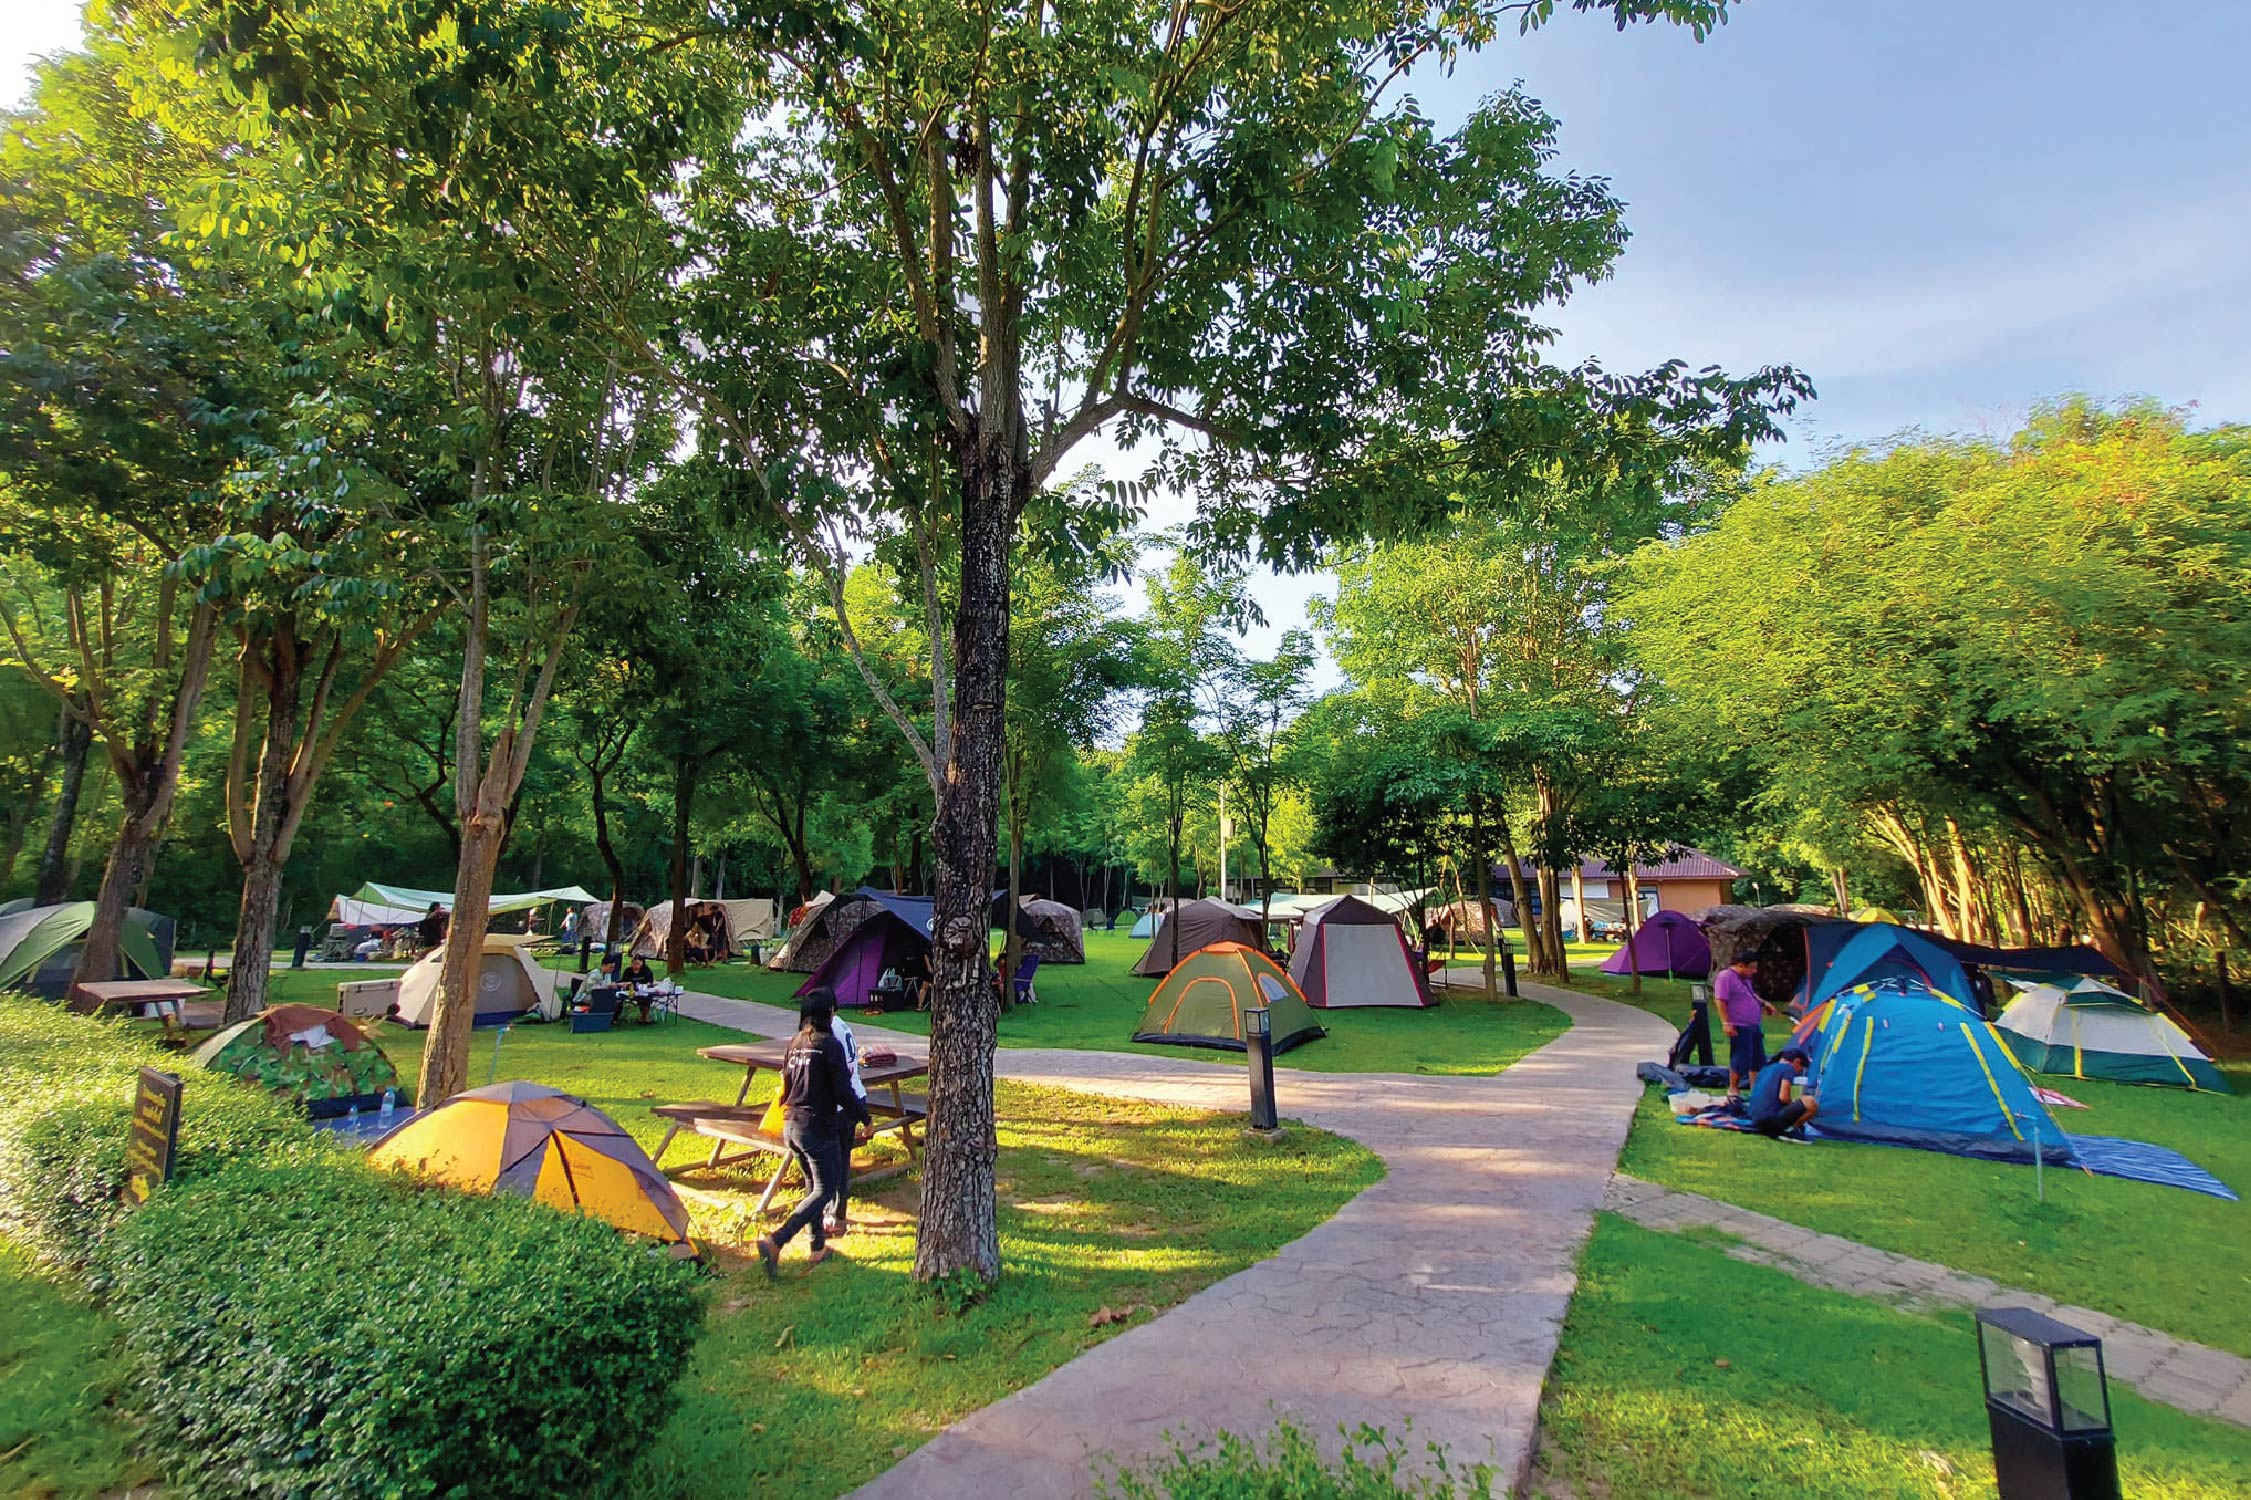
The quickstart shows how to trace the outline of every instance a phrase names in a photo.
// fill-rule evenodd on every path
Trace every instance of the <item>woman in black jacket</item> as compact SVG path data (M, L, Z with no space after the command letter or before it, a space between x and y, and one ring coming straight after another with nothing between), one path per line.
M848 1058L831 1028L836 998L828 989L816 989L804 997L800 1009L800 1027L787 1046L783 1070L784 1141L808 1183L808 1194L772 1236L759 1238L756 1249L768 1278L776 1276L781 1250L801 1229L811 1226L810 1264L818 1264L831 1254L825 1242L824 1213L841 1189L847 1167L843 1132L849 1119L862 1142L872 1116L852 1088Z

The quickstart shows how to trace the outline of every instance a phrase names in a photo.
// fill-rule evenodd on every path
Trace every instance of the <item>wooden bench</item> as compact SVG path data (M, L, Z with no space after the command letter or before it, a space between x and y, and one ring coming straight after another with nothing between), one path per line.
M782 1183L793 1167L793 1159L781 1133L763 1128L769 1106L695 1101L653 1107L651 1112L668 1122L667 1130L650 1159L667 1175L739 1164L763 1155L776 1158L775 1169L764 1185L756 1206L757 1213L767 1213ZM906 1147L907 1160L869 1169L854 1169L851 1185L882 1180L905 1170L920 1158L921 1144L917 1129L927 1118L927 1100L921 1096L901 1095L895 1101L875 1092L868 1101L873 1120L872 1135L897 1133ZM706 1161L664 1168L661 1160L682 1130L715 1142Z

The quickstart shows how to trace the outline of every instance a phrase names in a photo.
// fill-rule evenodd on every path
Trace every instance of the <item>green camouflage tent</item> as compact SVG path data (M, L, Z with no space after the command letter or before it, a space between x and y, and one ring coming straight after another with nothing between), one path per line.
M379 1107L383 1092L394 1089L402 1102L407 1093L393 1064L353 1021L338 1012L308 1005L286 1005L270 1008L256 1018L227 1027L208 1039L192 1056L199 1065L249 1081L292 1100L316 1118Z

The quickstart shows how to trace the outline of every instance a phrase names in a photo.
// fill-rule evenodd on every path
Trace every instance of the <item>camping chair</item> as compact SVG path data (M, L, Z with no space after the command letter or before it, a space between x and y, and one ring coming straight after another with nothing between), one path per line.
M323 939L318 956L322 962L339 962L351 960L354 943L353 930L348 924L332 923Z
M662 990L655 994L650 1013L652 1019L663 1018L677 1019L681 1013L680 1003L685 992L682 988Z
M1012 981L1013 999L1016 1004L1035 1004L1038 998L1034 986L1034 978L1042 960L1037 952L1029 952L1024 957Z

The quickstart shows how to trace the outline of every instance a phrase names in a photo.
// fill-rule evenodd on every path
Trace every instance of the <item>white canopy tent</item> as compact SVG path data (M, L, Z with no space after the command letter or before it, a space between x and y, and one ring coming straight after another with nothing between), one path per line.
M375 919L370 925L386 925L419 920L434 903L440 910L451 911L454 901L452 892L366 883L349 897L337 897L339 911L347 900L359 903L363 909L377 908L398 914ZM488 911L499 913L521 911L558 901L580 906L591 904L601 899L580 887L571 886L512 894L495 893L488 900Z

